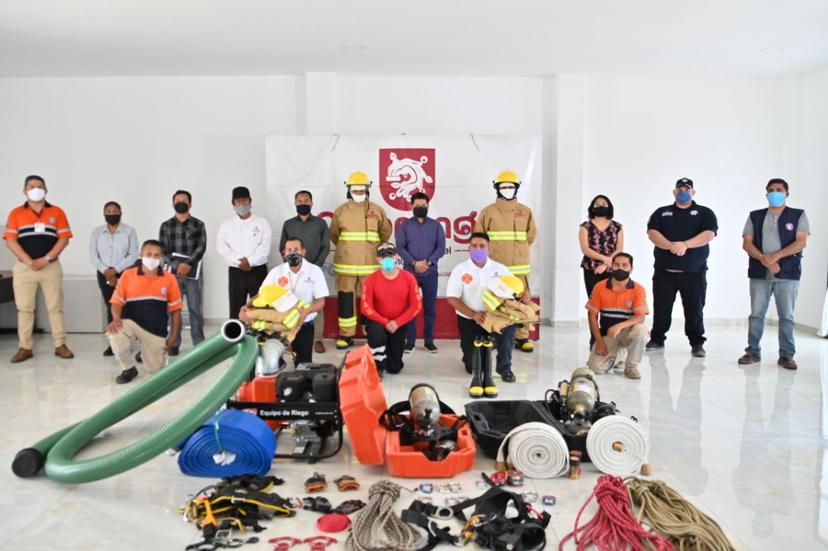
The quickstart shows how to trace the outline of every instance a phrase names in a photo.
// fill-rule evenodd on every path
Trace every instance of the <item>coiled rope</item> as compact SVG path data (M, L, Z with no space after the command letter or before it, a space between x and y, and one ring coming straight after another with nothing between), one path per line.
M596 468L604 473L617 476L629 476L638 474L643 466L648 462L649 448L648 441L642 429L638 423L629 418L617 415L611 415L599 419L589 430L586 441L587 452L591 461Z
M558 551L563 550L567 541L572 538L576 544L578 551L585 550L592 544L600 551L614 551L630 549L632 551L674 551L676 547L661 535L645 530L632 513L632 505L626 486L621 478L608 475L600 475L592 493L581 508L576 518L574 530L561 540ZM584 525L580 525L581 516L593 497L597 500L598 510L593 518Z
M569 468L569 453L567 445L562 436L556 429L544 423L536 422L530 422L518 426L507 434L500 446L497 456L497 469L507 469L512 466L529 478L544 479L559 477L566 473Z
M639 511L638 518L649 525L657 532L671 538L676 544L680 551L731 551L735 549L716 522L699 510L664 482L630 478L625 481L632 502Z
M412 526L403 522L399 516L393 511L393 504L400 496L401 487L390 480L382 480L373 484L369 489L369 499L366 507L355 516L352 527L345 544L346 550L351 551L383 551L388 549L403 551L418 549L421 545L421 538L419 532Z

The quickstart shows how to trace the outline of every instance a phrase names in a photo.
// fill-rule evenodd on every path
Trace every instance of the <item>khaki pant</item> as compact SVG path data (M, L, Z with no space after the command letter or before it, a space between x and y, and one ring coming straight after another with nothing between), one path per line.
M631 327L623 329L616 338L604 336L608 351L607 355L602 356L595 353L595 346L594 344L588 361L588 366L594 373L602 373L611 369L621 351L626 349L625 367L637 367L641 360L648 337L648 332L644 324L638 324Z
M356 333L359 315L358 292L358 288L361 292L362 284L367 275L359 276L337 274L335 283L338 297L338 315L339 337L353 337Z
M323 332L324 330L324 309L319 311L313 321L314 325L314 341L322 341L324 338Z
M515 340L525 340L529 339L529 328L522 325L517 325L515 333ZM523 282L524 288L528 288L528 275L519 275L515 277L517 277Z
M128 370L136 365L132 348L132 343L137 341L140 345L144 370L150 374L159 371L164 365L166 357L165 338L146 331L131 319L124 319L122 329L116 334L107 334L113 352L123 370Z
M35 314L37 290L39 285L43 292L48 312L50 328L56 349L65 344L65 336L63 310L63 288L62 284L63 272L59 261L54 261L38 271L33 270L20 261L13 266L13 288L15 301L18 312L18 335L20 348L32 349L32 337Z

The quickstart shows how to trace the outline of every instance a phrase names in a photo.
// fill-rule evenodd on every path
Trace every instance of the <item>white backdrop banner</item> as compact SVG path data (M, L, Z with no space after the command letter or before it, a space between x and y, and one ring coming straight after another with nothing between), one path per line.
M437 136L395 135L359 136L338 135L326 136L270 135L266 137L266 171L270 222L274 229L274 241L283 221L296 215L293 194L302 189L311 191L314 199L313 213L329 222L334 210L346 200L345 180L352 171L359 170L368 174L373 183L369 197L383 208L395 227L411 215L410 195L421 190L431 197L429 215L443 225L446 233L446 253L439 265L439 296L443 296L450 269L468 256L468 243L477 214L497 197L491 183L498 173L507 169L517 172L522 181L517 199L534 209L539 235L543 235L544 218L537 211L541 203L541 167L542 149L540 136L475 135ZM539 253L533 246L531 288L542 279L543 266L539 262ZM324 271L332 277L333 247Z

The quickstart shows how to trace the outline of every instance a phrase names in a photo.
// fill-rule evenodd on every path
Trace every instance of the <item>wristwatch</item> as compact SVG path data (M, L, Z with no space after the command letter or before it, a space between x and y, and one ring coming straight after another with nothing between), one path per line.
M50 263L54 261L54 259L50 256L47 254L48 255L44 255L43 259L44 258Z

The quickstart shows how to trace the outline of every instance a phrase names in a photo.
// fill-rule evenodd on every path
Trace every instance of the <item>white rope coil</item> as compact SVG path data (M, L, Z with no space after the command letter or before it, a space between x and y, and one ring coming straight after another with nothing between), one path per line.
M569 453L567 445L562 436L558 431L549 425L537 422L531 422L520 425L508 433L501 444L497 456L498 464L509 464L529 478L545 479L559 477L566 473L569 468Z
M590 429L587 435L586 446L589 459L598 470L604 473L617 476L627 476L639 474L642 466L648 462L649 450L649 444L643 430L638 423L627 417L612 415L599 419Z

